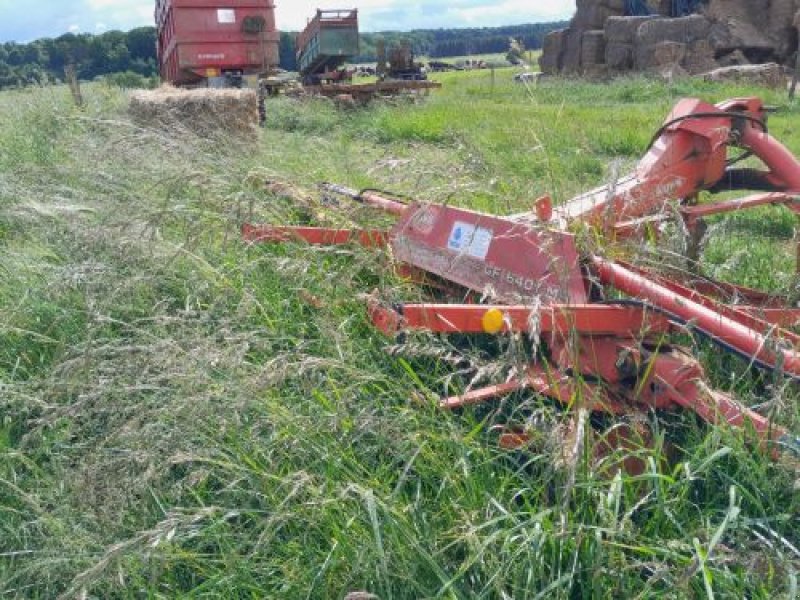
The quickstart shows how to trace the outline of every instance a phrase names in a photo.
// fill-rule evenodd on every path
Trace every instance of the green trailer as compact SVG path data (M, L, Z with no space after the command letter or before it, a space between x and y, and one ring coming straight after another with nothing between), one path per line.
M317 10L316 16L298 36L296 45L298 69L305 83L316 84L325 81L341 80L343 73L340 69L346 61L359 54L359 38L357 10L351 10Z

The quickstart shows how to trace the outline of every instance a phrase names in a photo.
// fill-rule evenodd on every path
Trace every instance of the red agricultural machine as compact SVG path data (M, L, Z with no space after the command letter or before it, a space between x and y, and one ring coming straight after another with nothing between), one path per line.
M703 278L684 270L682 276L615 259L623 240L643 240L669 221L688 231L688 239L698 242L705 217L765 205L781 205L800 213L800 162L766 131L767 109L758 98L742 98L711 105L695 99L680 100L670 114L632 174L555 207L548 196L536 200L533 212L501 217L448 206L399 201L373 192L360 193L330 185L330 189L397 216L397 223L390 230L362 231L276 225L243 225L243 238L251 243L300 240L312 244L358 243L370 247L387 247L402 273L449 296L453 303L387 305L373 298L368 307L370 319L382 331L393 334L409 328L445 333L500 334L514 332L525 334L539 346L534 358L517 377L439 401L446 410L489 402L525 389L585 414L636 415L656 409L686 409L712 425L727 423L773 456L784 450L800 453L800 440L759 412L745 406L729 394L711 388L692 350L672 343L678 335L700 334L724 350L743 357L753 365L792 380L800 379L800 336L791 329L800 322L800 310L767 293ZM499 442L506 447L522 447L529 441L525 426L503 430ZM631 430L605 440L594 449L630 444ZM744 189L758 193L735 199L715 199L711 193ZM740 168L736 164L745 155L759 158L764 168ZM744 151L733 158L733 147Z
M158 57L162 80L177 86L192 87L241 87L245 85L255 88L259 77L277 66L279 38L275 22L275 7L272 0L157 0L155 14L158 36L157 43Z

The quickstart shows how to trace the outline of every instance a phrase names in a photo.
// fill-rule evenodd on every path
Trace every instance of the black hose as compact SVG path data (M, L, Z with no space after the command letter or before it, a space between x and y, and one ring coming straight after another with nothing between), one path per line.
M745 113L734 111L728 112L700 112L682 116L671 120L662 125L655 133L647 147L647 150L651 149L656 142L667 129L673 125L691 119L705 119L731 117L746 120L756 125L762 129L764 133L768 133L768 127L764 121Z

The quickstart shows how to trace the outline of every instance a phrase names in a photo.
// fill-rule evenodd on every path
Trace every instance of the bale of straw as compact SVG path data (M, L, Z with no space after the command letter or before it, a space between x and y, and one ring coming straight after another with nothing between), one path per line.
M583 31L570 27L564 32L564 42L560 65L562 70L567 73L576 73L580 71L582 38Z
M686 56L687 44L676 42L666 41L655 44L653 55L654 62L657 67L667 66L681 63Z
M258 103L255 91L238 89L214 89L208 88L188 90L175 88L170 86L163 86L155 90L142 90L133 92L130 97L129 112L134 121L143 126L186 129L199 135L209 135L222 132L226 134L253 135L258 131Z
M693 75L707 72L719 67L720 65L715 58L715 53L713 48L707 39L700 39L689 44L686 52L686 56L682 64L688 73Z
M708 37L711 27L711 22L704 16L695 14L686 17L676 18L659 18L646 21L639 26L636 35L637 45L653 45L665 41L684 43L690 43L699 39L704 39Z
M610 17L605 24L605 33L607 41L622 44L633 44L638 29L641 24L656 17L650 16L634 16L632 17Z
M767 64L749 65L738 65L719 68L703 75L705 81L733 81L749 83L775 89L784 89L786 86L786 76L781 65L774 63L765 63Z
M605 63L605 40L603 30L592 30L583 32L581 50L581 64L584 69L588 67Z
M562 29L550 32L545 36L543 44L543 52L539 59L539 64L540 68L543 73L552 74L558 73L561 69L562 65L562 55L566 38L565 33L567 31Z
M632 69L633 65L633 59L634 53L632 44L613 42L608 42L605 51L605 62L609 69L617 71L626 71Z

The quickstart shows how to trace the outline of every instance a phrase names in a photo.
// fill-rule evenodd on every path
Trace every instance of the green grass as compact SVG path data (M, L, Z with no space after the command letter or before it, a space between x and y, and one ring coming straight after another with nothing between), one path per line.
M450 202L501 213L524 210L543 192L564 200L632 166L675 100L689 94L712 101L764 91L691 82L661 83L636 78L603 85L555 80L530 87L512 82L513 69L437 74L445 86L420 103L377 103L361 111L336 111L329 102L278 99L268 105L268 126L256 142L144 128L129 121L122 93L97 84L85 90L89 107L78 112L62 87L0 94L0 486L0 597L81 598L343 598L348 591L368 590L382 598L777 598L796 594L800 539L794 470L760 456L733 431L708 428L686 414L651 415L656 440L680 447L676 462L661 461L660 450L640 449L651 465L643 476L608 476L584 457L566 465L555 442L569 417L534 396L516 395L497 408L442 414L424 399L465 386L470 376L453 372L468 363L495 382L530 353L507 339L492 345L419 334L396 346L369 327L360 294L377 288L388 299L419 298L419 291L391 275L386 258L357 249L246 248L237 237L243 219L301 222L314 212L333 222L371 223L375 218L358 210L301 209L264 190L264 179L286 181L314 196L318 181L391 190L427 201ZM702 265L720 277L777 291L792 291L792 216L777 209L713 221ZM775 400L776 420L798 430L796 394L784 384L751 374L743 363L700 345L713 381L754 403ZM492 425L533 416L540 432L532 452L510 453L496 448ZM771 130L798 153L797 107L768 92L767 101L780 107Z

